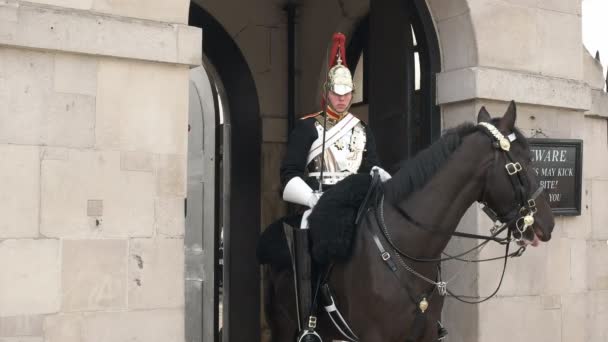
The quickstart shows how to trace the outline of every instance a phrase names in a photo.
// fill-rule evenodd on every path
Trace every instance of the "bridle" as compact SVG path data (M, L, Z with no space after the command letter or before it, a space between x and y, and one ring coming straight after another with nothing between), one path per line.
M525 176L526 172L521 163L515 160L510 150L511 142L515 141L516 137L514 133L510 134L507 139L495 126L489 123L483 122L478 124L482 132L486 133L492 140L492 143L495 149L495 162L497 159L498 153L501 152L505 155L507 162L504 166L507 173L516 197L516 202L513 208L505 214L501 215L496 214L487 204L486 197L486 193L488 189L487 185L489 177L486 174L486 183L484 186L480 203L484 205L483 209L493 222L505 223L503 222L514 222L514 226L512 229L515 241L523 241L525 231L534 224L534 216L537 212L536 203L536 199L543 192L543 187L538 187L536 191L530 196L530 190L531 186ZM509 224L506 228L510 228Z

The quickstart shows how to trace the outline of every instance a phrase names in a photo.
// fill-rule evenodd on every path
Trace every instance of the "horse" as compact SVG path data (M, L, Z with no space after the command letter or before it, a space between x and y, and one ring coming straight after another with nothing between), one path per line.
M359 224L354 239L351 256L347 261L335 263L327 280L335 296L336 304L359 342L420 342L437 341L437 326L443 306L443 296L437 295L436 283L440 258L465 211L476 202L484 203L505 223L504 228L521 241L533 245L550 240L554 224L553 214L530 166L531 156L527 140L515 126L517 105L512 101L502 117L493 119L483 106L477 114L477 124L466 123L445 132L442 137L411 160L405 162L391 179L382 184L383 196L374 210L367 211ZM273 342L295 341L297 323L292 274L290 269L278 271L265 267L265 309ZM324 312L318 316L317 331L324 341L347 340L333 326ZM426 316L426 323L413 337L417 316ZM387 265L386 255L398 267L396 271ZM413 259L399 258L396 249Z

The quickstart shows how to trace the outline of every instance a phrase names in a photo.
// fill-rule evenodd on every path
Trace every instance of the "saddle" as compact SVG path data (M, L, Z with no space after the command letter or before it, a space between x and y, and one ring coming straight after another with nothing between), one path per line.
M353 174L326 191L317 203L308 219L310 230L310 252L315 263L324 264L348 260L352 252L352 246L358 225L357 218L360 214L360 208L365 199L371 184L371 177L367 174ZM261 235L257 245L257 257L260 264L268 264L277 269L283 269L291 266L290 256L283 230L283 222L295 227L300 224L301 215L293 215L279 219L268 226Z

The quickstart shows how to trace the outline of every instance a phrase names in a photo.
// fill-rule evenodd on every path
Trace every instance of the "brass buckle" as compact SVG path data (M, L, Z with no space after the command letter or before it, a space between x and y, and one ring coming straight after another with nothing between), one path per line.
M385 252L381 254L383 261L387 261L391 257L389 253L387 252Z
M505 167L509 175L514 175L519 172L523 170L523 169L520 163L518 162L514 162L516 163L509 163L505 165Z
M308 324L309 328L313 329L316 328L317 324L317 317L315 316L311 316L310 315Z

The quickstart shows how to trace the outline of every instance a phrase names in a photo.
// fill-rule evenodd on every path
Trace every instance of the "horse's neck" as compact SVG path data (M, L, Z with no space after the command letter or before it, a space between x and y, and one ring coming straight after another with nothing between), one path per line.
M455 151L447 162L427 184L419 191L397 204L402 209L419 222L431 227L435 230L440 230L447 233L453 232L467 209L476 201L480 194L483 186L482 180L491 158L487 153L479 153L479 139L475 137L467 137L460 147ZM449 238L444 235L434 234L433 244L434 248L428 248L426 253L435 254L443 250ZM402 240L412 240L412 233L423 239L429 239L429 233L423 229L411 229L399 230Z

